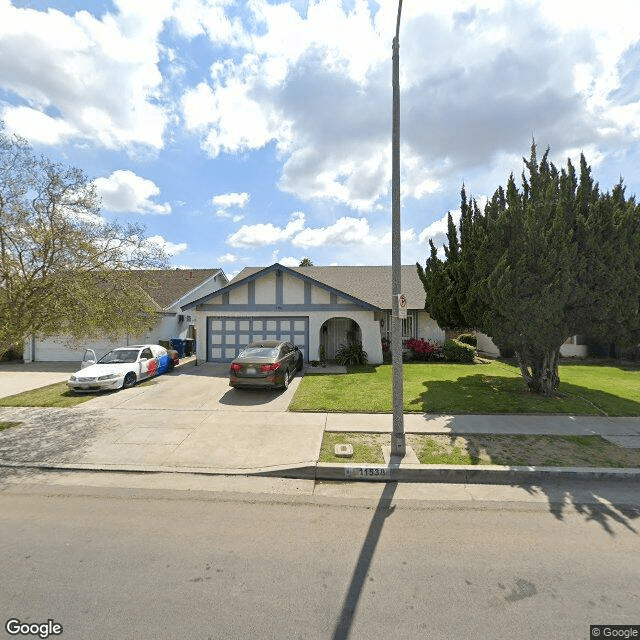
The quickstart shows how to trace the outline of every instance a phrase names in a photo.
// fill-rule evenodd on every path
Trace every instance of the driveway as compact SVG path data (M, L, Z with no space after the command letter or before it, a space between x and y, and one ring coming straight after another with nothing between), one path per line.
M95 469L199 471L222 473L242 473L314 466L317 459L326 422L326 414L298 414L286 410L303 376L297 374L286 391L258 390L238 390L228 387L228 365L201 364L181 367L148 383L118 392L98 395L89 402L70 409L0 409L0 420L20 420L21 428L4 430L0 439L0 461Z
M72 372L79 370L80 362L37 363L0 363L0 397L5 397L59 382L67 380Z
M285 412L303 376L298 373L291 383L287 391L264 389L234 389L229 386L229 364L205 363L197 366L191 365L180 367L169 374L157 377L151 384L138 385L133 388L112 393L99 395L87 405L94 409L99 408L141 410L219 411L228 412Z

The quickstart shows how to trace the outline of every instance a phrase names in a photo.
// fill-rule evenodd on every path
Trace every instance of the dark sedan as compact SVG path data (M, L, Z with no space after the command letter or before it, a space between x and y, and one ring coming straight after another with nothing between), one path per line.
M290 381L303 366L303 357L298 347L288 342L276 341L263 341L248 344L232 362L230 368L230 379L229 386L234 387L266 387L287 389Z

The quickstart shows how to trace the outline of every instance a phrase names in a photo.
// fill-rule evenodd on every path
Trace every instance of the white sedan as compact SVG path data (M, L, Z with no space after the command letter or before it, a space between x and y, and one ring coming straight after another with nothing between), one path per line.
M138 381L163 373L172 369L174 365L174 359L163 346L148 344L117 348L111 351L96 362L95 352L89 348L85 353L81 366L81 370L73 374L66 383L75 392L110 390L133 387Z

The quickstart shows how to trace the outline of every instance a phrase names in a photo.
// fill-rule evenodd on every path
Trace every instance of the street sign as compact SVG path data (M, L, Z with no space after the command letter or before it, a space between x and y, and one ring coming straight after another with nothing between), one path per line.
M398 317L403 319L407 317L407 299L405 294L398 294Z

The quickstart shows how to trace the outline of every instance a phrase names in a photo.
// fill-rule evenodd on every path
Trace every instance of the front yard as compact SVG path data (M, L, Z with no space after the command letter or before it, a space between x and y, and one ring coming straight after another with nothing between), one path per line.
M404 412L443 414L480 414L503 413L640 416L640 366L616 364L585 364L570 362L560 365L559 372L561 382L558 397L544 398L526 392L517 365L495 360L487 364L437 364L409 363L404 365ZM317 375L304 377L290 406L289 411L312 411L372 413L392 413L392 365L367 366L352 368L347 375Z

